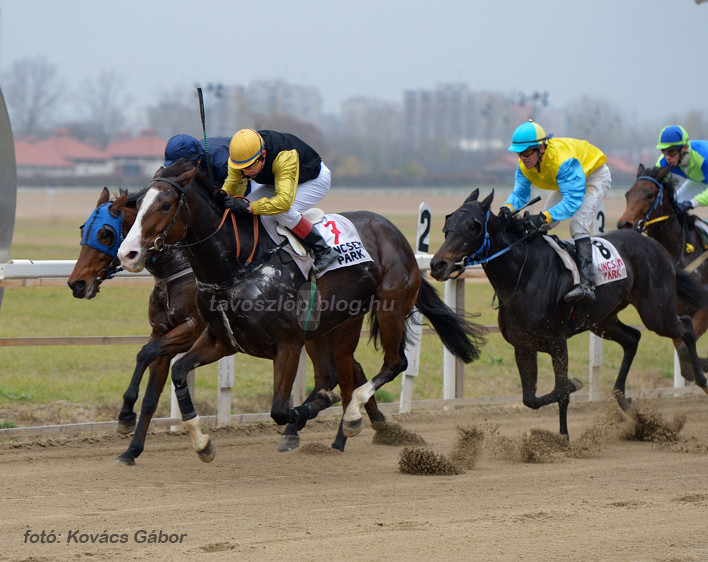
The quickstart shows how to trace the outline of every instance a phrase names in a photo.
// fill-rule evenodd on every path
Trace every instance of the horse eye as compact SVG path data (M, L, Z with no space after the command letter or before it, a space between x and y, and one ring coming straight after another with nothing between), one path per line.
M162 211L168 211L170 210L172 206L171 202L167 201L162 204Z

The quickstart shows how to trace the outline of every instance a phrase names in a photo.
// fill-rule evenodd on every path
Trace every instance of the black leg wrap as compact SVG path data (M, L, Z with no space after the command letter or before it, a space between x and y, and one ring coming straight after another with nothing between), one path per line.
M175 392L182 417L182 421L188 421L196 417L197 415L193 405L187 384L175 388Z
M295 407L290 410L292 418L291 423L297 423L301 421L306 421L312 419L316 417L318 412L313 412L313 407L309 404L306 404L296 407Z

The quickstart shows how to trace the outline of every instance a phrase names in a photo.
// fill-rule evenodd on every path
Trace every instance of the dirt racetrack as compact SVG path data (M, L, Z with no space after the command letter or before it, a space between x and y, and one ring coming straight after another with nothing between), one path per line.
M349 440L344 454L328 449L338 422L332 417L316 420L304 432L300 450L277 454L278 427L268 423L210 431L217 451L214 462L204 465L192 451L187 433L149 435L146 451L134 467L116 467L112 461L127 446L127 438L111 435L0 445L0 560L353 560L565 560L696 561L708 559L705 531L708 491L704 488L708 449L708 397L702 394L639 401L640 421L621 420L614 403L571 403L569 417L572 446L563 450L553 435L558 427L556 406L533 411L521 406L469 406L450 411L420 411L388 418L424 439L428 450L449 457L458 445L459 428L475 428L485 436L475 466L453 476L405 474L399 470L399 457L406 446L372 444L373 429L366 423L362 434Z

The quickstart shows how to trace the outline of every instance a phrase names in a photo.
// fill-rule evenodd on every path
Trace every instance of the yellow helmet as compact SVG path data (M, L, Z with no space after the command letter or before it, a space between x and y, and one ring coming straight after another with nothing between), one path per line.
M257 131L250 129L242 129L233 136L230 142L229 149L230 157L228 161L229 167L237 169L244 169L251 165L260 155L264 147L264 141Z

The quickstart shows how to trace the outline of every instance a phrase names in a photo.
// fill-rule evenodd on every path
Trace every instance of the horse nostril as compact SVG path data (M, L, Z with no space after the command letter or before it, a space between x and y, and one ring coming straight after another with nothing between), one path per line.
M73 294L80 296L85 293L86 285L85 281L81 280L77 280L72 282L68 282L68 286L72 289Z
M138 255L138 252L136 251L131 251L126 255L127 259L132 260L136 259Z

